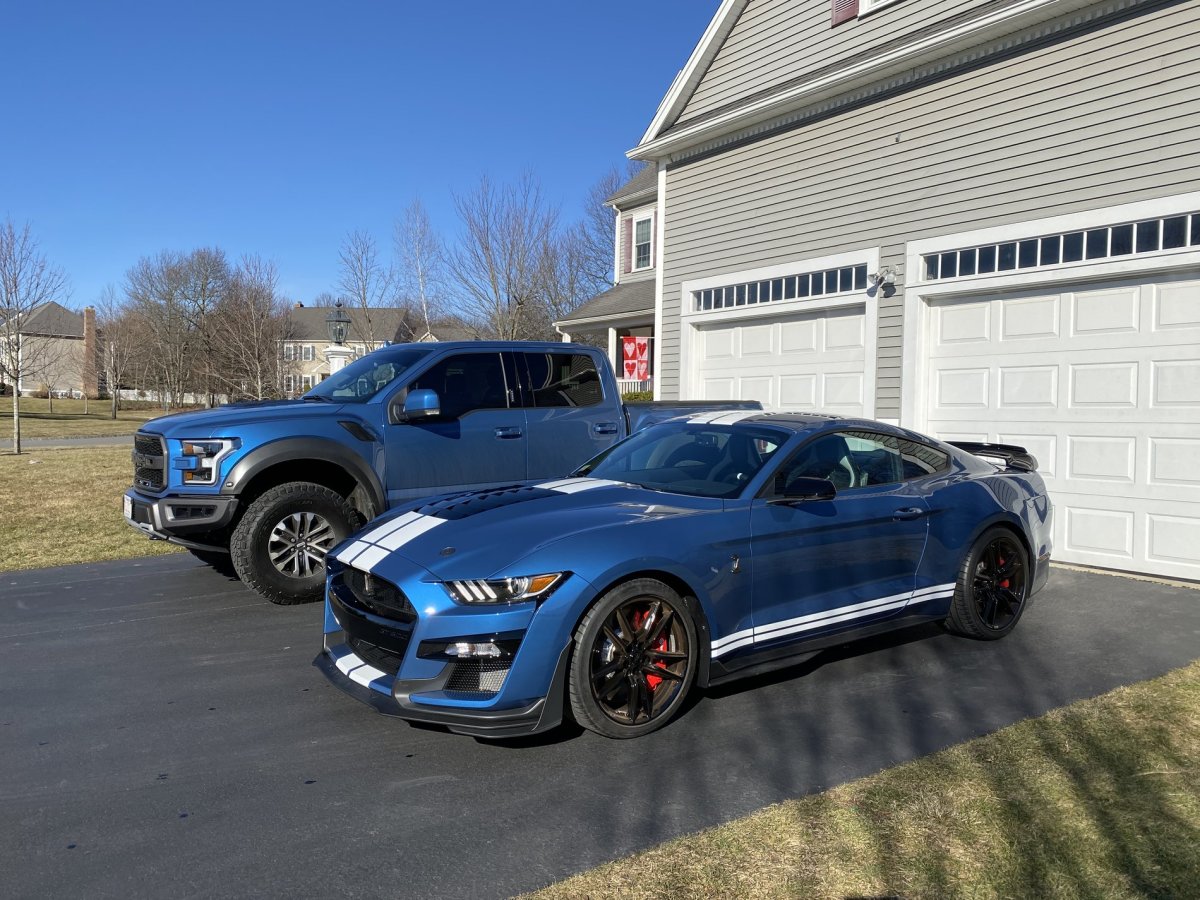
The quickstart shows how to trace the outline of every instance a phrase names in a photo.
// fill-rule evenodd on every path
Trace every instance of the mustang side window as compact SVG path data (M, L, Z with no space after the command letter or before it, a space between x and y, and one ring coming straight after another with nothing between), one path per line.
M408 391L419 389L430 389L438 393L442 418L458 418L474 410L507 407L507 394L504 374L499 353L480 353L453 356L435 365L408 386Z
M924 477L947 469L949 465L949 456L942 451L927 445L903 439L898 442L902 462L903 478L907 480Z

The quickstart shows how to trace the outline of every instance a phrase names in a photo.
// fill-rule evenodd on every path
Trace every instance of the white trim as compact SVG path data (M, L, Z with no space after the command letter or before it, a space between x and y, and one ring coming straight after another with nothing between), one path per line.
M960 21L932 34L923 34L891 45L882 52L849 62L845 67L704 120L666 136L657 138L659 115L639 144L625 154L632 159L660 159L729 132L728 139L742 138L744 130L768 121L779 124L776 120L798 109L806 109L850 92L865 90L892 76L894 80L883 87L907 83L926 75L925 66L937 71L946 67L945 57L958 51L971 58L982 57L986 43L995 40L1007 46L1018 44L1011 33L1028 21L1031 26L1040 24L1051 18L1076 14L1078 21L1087 21L1134 4L1127 0L1098 4L1084 0L1029 0L995 11L987 11L967 21ZM1062 21L1037 31L1049 33L1063 27Z
M643 273L653 269L655 264L655 229L654 225L655 219L655 213L652 209L649 213L639 215L635 214L630 217L632 233L631 238L631 268L629 274ZM643 222L649 222L648 253L649 262L643 266L637 266L637 249L638 245L637 234L638 225Z
M877 390L878 318L878 294L874 291L853 291L816 298L800 298L708 311L695 311L690 297L694 291L744 282L769 280L807 272L866 264L869 273L879 271L880 253L879 247L869 247L839 253L686 281L681 284L679 328L679 399L691 399L691 389L696 380L695 344L699 338L699 327L710 323L735 322L763 318L780 318L844 308L863 307L865 316L864 359L864 416L870 418L874 414ZM661 314L661 294L658 308Z
M621 270L621 227L622 217L620 211L614 210L614 258L613 262L614 270L613 285L619 284L622 273Z
M914 275L905 287L901 368L900 424L919 431L925 427L927 416L925 389L928 372L927 340L932 303L957 297L1044 287L1064 286L1081 282L1133 277L1200 268L1200 248L1186 248L1064 264L1052 269L1016 270L979 276L922 282L924 255L981 244L1108 226L1136 220L1171 216L1200 209L1200 192L1189 192L1166 197L957 233L907 243L905 271Z
M899 0L860 0L860 6L857 18L861 19L882 9L893 5L901 1Z
M681 112L742 12L750 0L723 0L683 68L678 72L639 143L644 145Z
M662 369L661 350L663 330L664 265L662 259L666 251L665 236L666 216L667 166L665 162L658 164L658 188L656 210L656 239L660 252L660 263L655 270L655 298L652 351L653 355L653 397L655 401L661 400ZM677 389L682 390L681 380ZM680 328L682 332L682 322Z

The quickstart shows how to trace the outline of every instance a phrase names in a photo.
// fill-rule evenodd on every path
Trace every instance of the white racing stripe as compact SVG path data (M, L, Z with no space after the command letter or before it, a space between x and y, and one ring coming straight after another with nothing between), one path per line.
M430 530L444 523L444 519L415 512L408 512L373 529L360 536L357 540L338 554L336 558L343 563L365 572L370 572L392 552Z
M364 686L368 686L377 679L387 677L385 673L365 663L351 651L334 660L337 668L352 680Z
M761 641L768 641L794 634L902 608L909 605L952 596L955 588L954 582L836 608L752 628L730 634L711 643L711 654L714 658Z
M691 417L687 420L687 424L734 424L745 419L764 414L762 410L741 410L743 411L708 412Z
M623 482L601 479L588 478L571 478L538 484L534 486L546 490L551 490L565 494L572 494L609 486L621 486Z

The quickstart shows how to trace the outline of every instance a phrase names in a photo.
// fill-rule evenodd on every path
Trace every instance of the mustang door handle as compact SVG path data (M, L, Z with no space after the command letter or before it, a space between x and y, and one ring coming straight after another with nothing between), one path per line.
M616 423L608 422L598 423L593 425L593 430L596 434L605 435L613 435L618 433L618 427Z
M521 438L523 433L521 427L511 426L499 427L495 428L495 434L498 439L516 439Z
M921 507L909 507L898 509L893 513L893 518L899 520L910 520L918 518L926 514L927 510Z

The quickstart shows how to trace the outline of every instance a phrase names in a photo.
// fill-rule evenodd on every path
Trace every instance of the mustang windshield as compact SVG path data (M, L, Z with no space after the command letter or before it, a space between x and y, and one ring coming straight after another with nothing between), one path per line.
M410 347L396 347L377 350L351 363L315 386L303 396L304 400L322 400L343 403L364 403L395 380L399 378L427 355L430 350Z
M577 471L577 475L616 480L655 490L705 497L730 498L737 496L786 440L787 434L767 427L676 424L670 423L649 428L634 435L591 460Z

